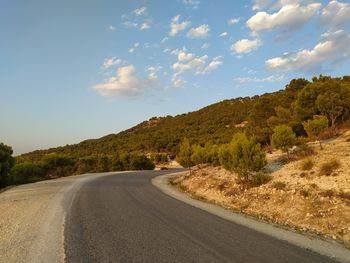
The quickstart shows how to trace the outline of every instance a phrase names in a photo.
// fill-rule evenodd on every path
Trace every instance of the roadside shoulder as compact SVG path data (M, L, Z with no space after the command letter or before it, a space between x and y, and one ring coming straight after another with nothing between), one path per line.
M231 210L226 209L222 207L190 198L187 194L179 192L177 189L169 184L169 179L175 174L169 174L156 177L152 179L152 184L164 193L178 200L203 210L227 220L255 230L281 240L283 240L295 245L335 259L341 262L349 262L350 255L350 251L335 241L330 241L297 233L283 229L265 222L259 221L248 216L241 214L235 213Z

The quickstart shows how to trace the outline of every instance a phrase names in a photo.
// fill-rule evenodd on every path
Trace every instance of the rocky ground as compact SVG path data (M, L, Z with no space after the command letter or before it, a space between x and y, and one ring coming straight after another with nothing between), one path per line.
M287 226L302 231L314 233L344 242L348 248L350 244L350 130L336 138L324 142L324 149L320 149L317 143L312 146L315 152L313 155L295 160L285 164L280 159L284 156L279 152L274 152L268 155L269 164L266 168L273 178L270 182L259 187L244 189L241 184L237 183L237 176L219 167L207 167L195 170L191 175L187 174L176 177L171 180L181 190L189 193L194 197L218 204L224 207L260 218L277 224ZM322 174L321 167L326 163L334 160L339 164L329 175ZM311 159L312 167L307 170L303 167L306 159Z

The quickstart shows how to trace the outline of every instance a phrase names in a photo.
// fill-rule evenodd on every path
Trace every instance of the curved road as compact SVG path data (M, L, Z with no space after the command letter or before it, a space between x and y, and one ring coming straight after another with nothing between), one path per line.
M65 234L65 250L67 262L199 262L266 262L270 263L277 262L334 262L333 260L266 235L240 225L228 221L179 201L163 193L151 184L151 179L158 175L169 173L169 171L144 171L118 174L101 177L84 184L77 193L66 217Z

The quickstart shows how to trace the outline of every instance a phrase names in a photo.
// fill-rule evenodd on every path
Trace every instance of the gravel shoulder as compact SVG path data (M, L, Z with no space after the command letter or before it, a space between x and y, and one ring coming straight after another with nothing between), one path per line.
M76 193L84 183L109 174L111 173L105 173L103 174L90 174L73 176L30 184L22 185L8 189L0 194L0 262L64 262L64 224L66 211L68 211Z
M152 180L152 184L168 195L181 201L216 215L227 220L250 228L273 237L282 240L286 241L292 244L315 252L334 259L341 262L349 262L350 255L350 251L334 241L321 239L314 236L309 236L286 230L271 224L261 221L259 221L251 217L241 214L232 212L232 211L216 205L193 199L187 194L180 192L173 186L169 185L169 179L175 175L165 175L157 177Z

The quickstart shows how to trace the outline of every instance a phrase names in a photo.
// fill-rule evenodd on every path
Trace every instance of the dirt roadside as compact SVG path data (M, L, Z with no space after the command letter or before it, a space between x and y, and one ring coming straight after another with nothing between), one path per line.
M301 168L303 160L293 161L284 165L276 161L281 154L273 153L268 156L269 166L273 180L267 184L249 189L243 189L241 185L237 183L235 175L219 167L207 167L194 171L191 176L187 174L175 177L171 182L180 190L189 194L195 199L204 200L241 213L302 232L308 232L342 242L346 247L350 248L350 130L339 137L326 143L323 151L315 146L316 154L310 157L314 164L312 168L306 171ZM341 164L330 176L320 175L320 171L322 164L335 159Z
M88 175L73 176L14 187L5 191L0 194L0 262L64 262L64 226L65 214L71 203L75 194L85 182L108 174Z

